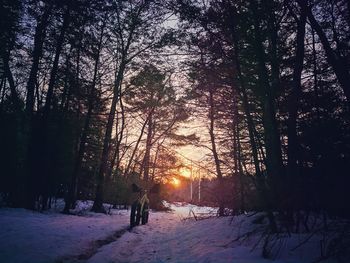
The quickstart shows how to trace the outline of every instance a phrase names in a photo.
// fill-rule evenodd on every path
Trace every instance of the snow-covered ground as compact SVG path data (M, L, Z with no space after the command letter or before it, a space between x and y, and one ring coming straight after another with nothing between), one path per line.
M0 208L0 262L132 262L272 262L261 257L263 242L258 242L261 236L261 232L252 232L262 226L251 223L260 215L217 218L213 217L208 219L195 221L193 214L198 216L215 214L215 209L179 203L169 204L174 212L150 212L149 224L137 227L127 232L129 211L111 210L111 215L94 214L87 211L92 202L80 203L77 212L81 211L80 216L67 215L51 212L43 214L21 209ZM307 237L307 235L294 235L280 239L278 243L278 250L275 256L275 262L311 262L319 257L319 240L317 236L312 238L304 245L292 251L291 248L295 247ZM189 220L184 220L189 217L193 218Z
M136 228L125 234L118 240L104 247L90 259L89 258L88 263L111 262L218 262L243 262L247 263L266 262L273 261L262 258L262 250L263 242L258 243L262 233L249 235L257 226L252 224L253 220L262 214L248 217L244 215L233 218L229 217L220 218L214 217L203 220L194 221L193 211L195 215L208 214L215 215L216 210L208 207L199 207L192 205L176 203L171 205L173 213L152 213L149 224ZM281 246L280 250L274 262L313 262L319 255L319 241L316 239L312 239L304 246L293 252L289 249L299 244L307 236L299 235L281 240L286 244ZM184 220L191 216L193 220ZM237 238L244 236L241 240L237 240Z
M92 248L94 241L106 238L111 235L116 231L127 227L129 219L127 211L112 210L112 215L96 214L84 211L91 206L91 202L80 202L78 209L82 216L66 215L55 212L44 213L44 214L23 209L4 208L0 208L0 262L54 262L62 258L67 258L76 256Z

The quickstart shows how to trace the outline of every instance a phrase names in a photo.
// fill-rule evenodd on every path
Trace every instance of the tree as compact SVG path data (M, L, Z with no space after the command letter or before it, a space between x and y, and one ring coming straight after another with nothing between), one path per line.
M103 187L105 175L108 170L108 159L114 120L115 116L117 103L119 100L120 89L126 71L131 62L149 50L161 47L165 39L163 36L164 32L158 28L163 21L163 14L162 9L156 13L157 3L152 1L128 1L115 3L113 7L116 15L112 17L112 27L113 37L117 44L114 56L117 62L113 90L111 105L105 132L102 155L99 170L98 181L96 191L96 196L92 210L96 212L105 212L102 205L103 195Z
M150 180L151 164L151 154L152 150L158 152L160 147L164 144L166 140L173 139L179 124L187 119L188 115L185 111L183 100L175 92L174 88L171 84L171 74L167 74L161 71L153 65L148 65L143 68L135 77L130 80L128 91L125 95L126 102L132 112L139 112L145 121L141 130L143 130L147 127L144 157L140 169L140 174L143 174L143 178L146 182ZM153 166L156 166L157 154L154 155ZM154 146L158 144L156 150Z
M300 6L303 11L307 16L310 23L312 27L318 35L326 54L327 60L333 69L339 83L343 90L349 104L350 98L350 93L349 80L350 76L349 72L349 68L347 60L349 52L349 48L346 48L344 41L349 38L349 34L339 34L335 29L339 22L335 20L334 16L337 15L334 10L336 6L334 2L332 1L331 5L333 5L331 13L332 19L333 38L336 43L336 49L334 50L326 34L316 19L308 2L309 1L303 1L297 0ZM349 27L349 24L346 26Z

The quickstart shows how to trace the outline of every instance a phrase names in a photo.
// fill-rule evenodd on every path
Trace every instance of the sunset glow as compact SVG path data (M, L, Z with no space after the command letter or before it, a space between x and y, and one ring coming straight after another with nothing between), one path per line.
M180 169L180 174L185 177L189 178L191 174L191 173L190 169L189 169L185 167L184 167Z
M180 186L181 181L178 179L174 177L173 177L171 182L173 186L177 187Z

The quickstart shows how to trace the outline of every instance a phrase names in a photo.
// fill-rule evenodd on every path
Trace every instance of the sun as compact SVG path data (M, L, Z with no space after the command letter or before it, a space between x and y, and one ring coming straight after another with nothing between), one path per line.
M174 177L173 177L171 181L171 184L176 187L178 187L180 185L181 181L178 179Z

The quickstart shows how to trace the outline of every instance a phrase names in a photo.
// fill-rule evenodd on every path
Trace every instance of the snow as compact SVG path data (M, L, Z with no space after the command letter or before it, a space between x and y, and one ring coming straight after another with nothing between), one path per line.
M128 227L128 215L126 211L120 212L114 211L112 215L85 213L81 216L65 215L58 213L50 213L44 214L23 209L2 208L0 211L0 262L53 262L58 259L76 255L90 248L91 244L94 240L102 239L119 229ZM84 207L89 207L90 205L84 202L79 204L78 208L82 212Z
M96 214L88 212L92 202L80 202L75 212L80 215L65 215L52 211L44 214L21 209L0 208L0 262L87 262L91 263L108 262L245 262L253 263L258 262L272 262L262 258L262 247L264 242L259 242L265 224L252 224L254 220L262 214L254 214L220 218L214 217L196 221L192 215L215 215L216 209L208 207L200 207L183 203L164 203L174 210L170 212L150 212L149 224L136 227L130 231L126 231L129 219L129 211L111 209L111 215ZM306 238L306 234L295 234L290 237L280 237L274 262L311 262L319 257L319 237L315 236L304 245L291 252L291 248L295 247Z
M219 208L213 207L199 206L182 202L177 202L169 203L163 200L163 204L171 209L179 219L185 219L193 216L193 214L198 215L202 215L215 216L217 213L217 209Z
M86 262L92 263L105 262L228 262L271 262L271 260L263 259L261 256L262 244L254 249L252 249L258 242L259 235L253 236L243 241L238 241L237 238L252 230L252 223L254 217L248 218L245 215L237 217L211 218L199 221L189 220L183 220L190 215L192 210L198 213L212 213L214 208L202 207L196 207L193 205L186 205L175 203L170 206L175 211L172 213L155 213L151 214L149 224L134 229L124 235L116 241L103 248L90 259ZM290 253L288 249L300 241L294 238L289 239L290 244L280 251L278 260L273 262L311 262L319 255L311 250L298 251L295 253ZM311 244L315 248L319 244Z

